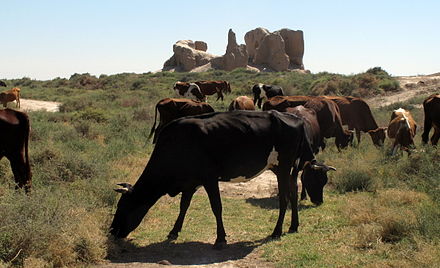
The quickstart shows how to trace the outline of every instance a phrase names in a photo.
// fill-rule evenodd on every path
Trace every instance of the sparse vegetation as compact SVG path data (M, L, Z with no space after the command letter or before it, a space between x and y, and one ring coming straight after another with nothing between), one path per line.
M216 79L231 81L232 93L222 102L209 101L217 111L225 111L233 98L239 95L251 95L250 88L257 82L281 85L288 94L331 94L368 96L398 89L398 83L381 68L375 67L365 73L347 76L327 73L301 74L293 72L277 73L255 73L240 68L231 72L213 71L205 73L159 73L104 75L97 77L87 74L75 74L69 79L58 78L48 81L38 81L27 78L6 81L8 85L22 87L22 97L63 102L60 113L30 112L32 127L30 153L33 176L33 191L29 196L14 190L12 174L6 159L0 160L0 267L9 265L30 267L88 265L107 257L114 258L124 248L107 239L107 232L117 198L112 189L114 183L123 181L134 182L142 171L153 148L147 141L154 114L154 105L162 98L173 96L172 86L176 80L186 81ZM378 149L373 145L369 136L364 134L361 145L338 153L332 143L317 157L338 169L330 175L323 206L315 207L308 201L302 202L300 214L300 228L298 234L287 234L277 241L265 240L272 230L278 211L276 197L253 201L223 197L225 227L231 244L246 251L257 248L261 258L280 267L353 267L357 266L382 267L432 267L440 262L440 177L440 151L436 148L422 146L417 135L415 152L410 156L389 158L385 153L390 144L387 140L384 148ZM164 241L178 214L179 198L165 197L153 208L139 228L130 236L136 239L128 243L128 248L154 252L170 260L180 258L184 247L203 247L215 240L215 222L206 196L202 194L194 197L179 239L170 245ZM380 125L385 126L394 107L410 108L420 127L423 121L423 111L415 105L421 103L422 97L372 111ZM158 261L153 253L147 260ZM254 202L264 202L265 206L256 206Z

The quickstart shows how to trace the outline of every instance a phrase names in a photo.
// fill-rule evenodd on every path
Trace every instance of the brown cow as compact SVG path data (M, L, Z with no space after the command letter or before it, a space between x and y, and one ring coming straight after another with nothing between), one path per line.
M179 96L185 97L186 98L195 100L200 101L206 101L206 96L201 92L200 87L196 84L194 83L182 82L179 81L174 84L173 88Z
M393 145L392 156L396 153L398 148L400 147L410 155L409 148L414 147L414 143L413 139L416 134L417 125L409 111L404 110L402 107L398 109L393 111L387 132L390 139L394 139Z
M208 95L212 95L217 94L217 102L220 98L223 102L224 97L222 92L229 93L231 92L231 90L229 82L225 81L198 81L194 82L199 86L201 91L203 95L207 96Z
M232 101L229 107L229 111L238 110L255 110L255 106L253 100L247 96L239 96Z
M427 144L429 137L429 133L432 127L434 128L434 133L431 138L431 144L436 146L440 137L440 94L434 94L425 99L423 103L424 112L425 116L424 121L424 131L422 135L422 139L423 143Z
M305 127L305 131L309 140L310 144L315 155L319 152L319 148L323 146L323 138L321 135L320 128L316 112L313 109L304 107L303 104L295 107L290 107L286 109L286 112L294 114L303 119Z
M157 139L160 132L164 126L173 120L181 117L201 114L205 113L214 112L214 110L208 103L202 102L193 101L188 99L166 98L158 102L155 108L155 120L148 139L150 139L154 133L153 142L154 144ZM157 129L155 129L156 123L157 112L159 112L160 117L160 121Z
M4 105L2 106L7 107L7 103L9 102L16 101L16 107L20 108L20 88L16 87L15 87L10 90L4 91L0 93L0 102Z
M378 127L378 126L367 103L363 99L354 97L342 96L322 96L333 101L338 105L343 125L347 125L349 130L355 130L357 138L359 145L361 138L361 131L366 132L370 135L374 145L378 146L382 146L384 144L386 127Z
M304 105L305 107L313 109L317 114L318 121L320 126L321 136L325 138L335 137L335 142L338 149L339 150L348 146L353 137L352 131L343 130L339 109L337 105L332 101L321 97L307 96L274 96L263 104L263 110L276 110L284 112L290 107L296 107L294 106Z
M31 189L31 172L28 153L28 144L30 129L29 119L26 113L10 109L6 109L0 110L0 159L4 156L10 161L11 167L15 178L16 188L24 188L27 193Z

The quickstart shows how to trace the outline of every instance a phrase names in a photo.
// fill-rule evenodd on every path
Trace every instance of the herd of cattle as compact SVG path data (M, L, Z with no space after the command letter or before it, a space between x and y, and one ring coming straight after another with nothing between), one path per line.
M155 108L155 119L150 133L155 147L143 172L134 186L123 182L116 191L122 193L110 229L111 234L119 238L125 237L138 226L148 211L160 197L167 194L173 197L182 192L179 215L168 237L172 239L177 239L193 195L199 186L205 187L217 224L217 237L214 246L220 248L227 243L222 220L222 209L218 181L244 181L252 179L268 168L276 174L279 192L279 216L271 237L279 237L282 233L282 226L288 203L293 207L289 232L296 232L299 224L298 215L298 191L297 178L300 172L302 185L301 199L305 199L307 193L314 204L323 203L323 189L328 180L327 172L336 168L316 162L315 155L325 148L325 138L334 137L337 149L341 150L353 142L354 132L359 144L362 132L368 132L375 146L383 146L386 134L393 140L393 155L400 148L409 153L414 144L417 125L409 112L401 108L393 111L388 127L378 127L367 103L362 98L334 96L286 96L280 86L257 84L252 87L253 99L247 96L239 96L232 101L227 112L217 112L206 102L206 96L217 94L217 100L223 100L224 94L232 92L228 81L199 81L194 83L176 82L173 87L177 94L186 98L166 98L159 101ZM17 187L29 190L31 186L31 174L28 152L28 143L30 128L29 119L26 113L7 108L0 111L0 159L4 156L10 161ZM434 126L434 134L431 138L431 144L436 145L440 137L440 95L432 95L423 102L425 116L423 142L428 143L430 129ZM19 106L19 88L0 93L0 99L3 104L16 100ZM156 114L159 113L159 123L156 129Z

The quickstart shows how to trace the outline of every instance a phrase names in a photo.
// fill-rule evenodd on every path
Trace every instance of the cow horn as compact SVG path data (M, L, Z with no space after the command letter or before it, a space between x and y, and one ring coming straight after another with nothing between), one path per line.
M116 192L124 194L127 193L131 193L133 190L133 186L131 184L127 183L119 183L116 185L122 186L122 188L113 189L116 191Z
M315 170L322 170L326 172L332 170L332 171L336 171L336 168L331 166L328 166L324 164L317 164L315 163L311 165L311 168Z

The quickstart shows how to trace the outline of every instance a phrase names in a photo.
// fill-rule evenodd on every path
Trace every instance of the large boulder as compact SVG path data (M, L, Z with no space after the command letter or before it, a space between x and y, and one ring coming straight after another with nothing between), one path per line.
M259 27L246 33L244 38L249 58L249 62L252 63L254 60L257 48L258 48L262 41L266 36L270 34L270 33L267 29Z
M246 68L248 61L248 54L245 45L238 45L236 41L236 36L234 32L230 29L228 33L228 43L227 47L226 52L223 56L212 59L211 63L214 68L220 69L228 71L241 67Z
M175 69L181 71L189 71L199 66L205 65L211 61L215 56L202 50L208 47L205 42L198 41L194 42L191 40L180 40L174 44L173 49L174 55L168 60L164 64L163 70Z
M285 45L285 53L289 56L290 60L290 64L289 69L304 69L303 61L304 49L304 44L303 33L301 30L297 30L283 29L277 31L282 37L284 41Z
M282 37L279 33L271 33L263 38L260 45L257 47L254 60L254 64L262 66L266 66L275 71L284 71L288 69L290 62L289 56L285 52L285 43Z

